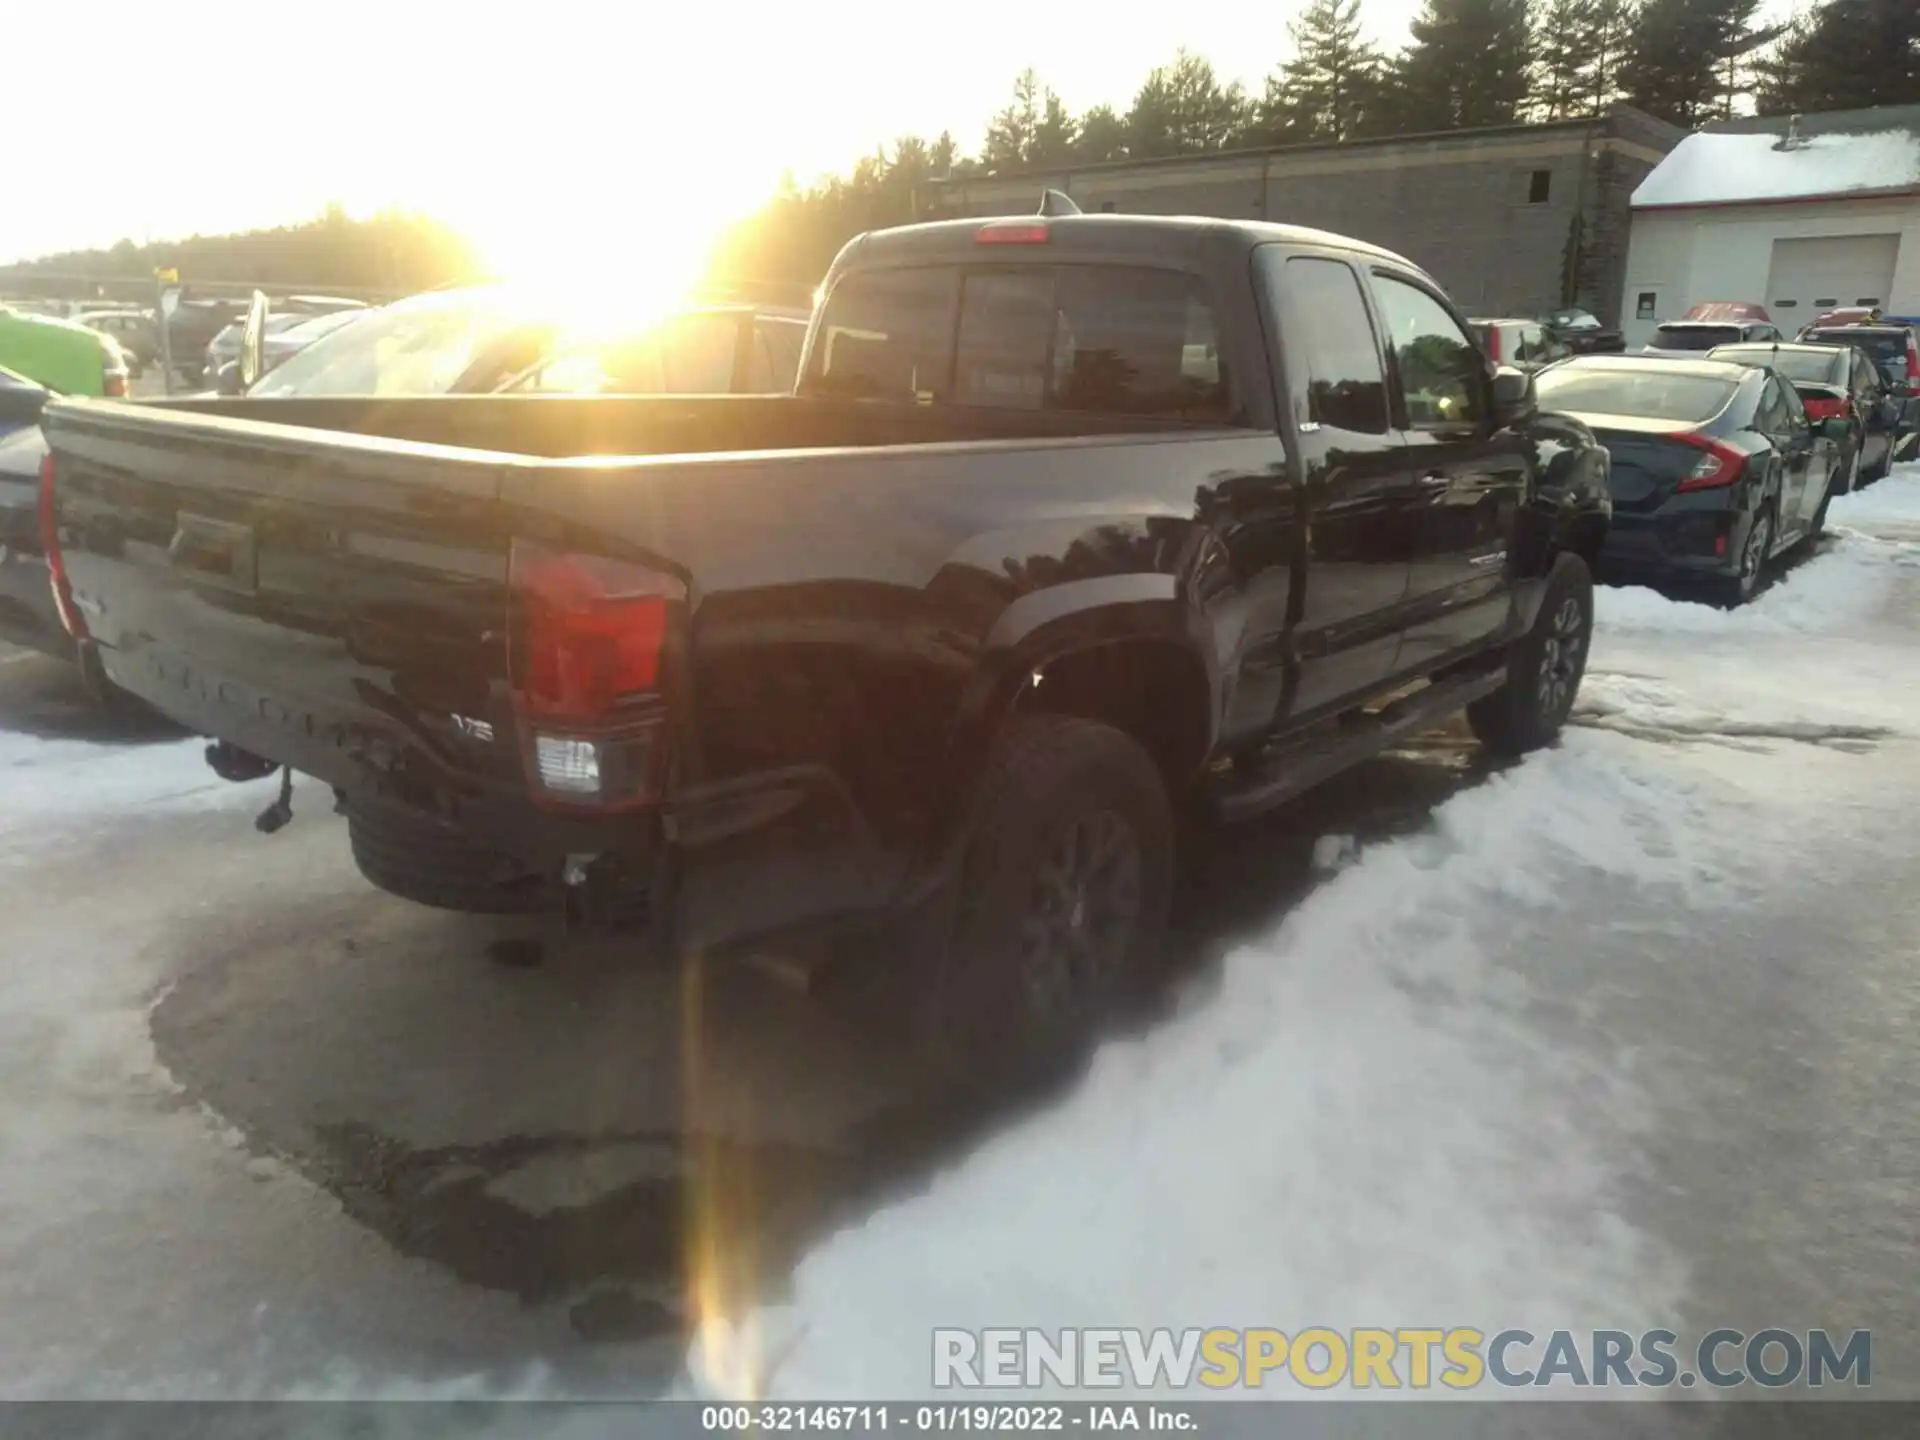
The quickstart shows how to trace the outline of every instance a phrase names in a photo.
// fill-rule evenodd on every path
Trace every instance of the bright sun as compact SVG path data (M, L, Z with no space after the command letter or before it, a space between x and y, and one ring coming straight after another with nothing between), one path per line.
M528 203L476 205L460 223L498 279L536 293L580 328L627 328L665 313L685 302L706 271L714 246L729 225L750 209L755 197L726 196L727 203L691 203L681 194L662 202L655 186L612 186L604 175L568 188L563 205Z

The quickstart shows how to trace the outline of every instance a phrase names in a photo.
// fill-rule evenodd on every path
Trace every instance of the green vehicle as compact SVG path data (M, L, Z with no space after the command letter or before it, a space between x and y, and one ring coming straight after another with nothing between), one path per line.
M124 397L128 392L128 366L123 353L113 339L78 322L39 315L0 305L0 365L59 393L70 395Z

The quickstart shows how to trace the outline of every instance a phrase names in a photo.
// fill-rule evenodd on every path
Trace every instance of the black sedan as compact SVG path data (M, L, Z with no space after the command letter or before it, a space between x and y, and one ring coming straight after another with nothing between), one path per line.
M1722 346L1711 351L1706 358L1779 371L1794 386L1809 421L1842 420L1848 429L1840 441L1842 473L1836 478L1832 493L1843 494L1868 481L1884 478L1893 461L1901 404L1889 395L1886 380L1861 351L1848 347L1808 344Z
M1720 361L1586 355L1541 372L1536 381L1540 409L1569 414L1587 424L1610 452L1613 522L1600 560L1603 571L1616 576L1710 581L1734 604L1751 596L1771 558L1820 534L1835 480L1843 477L1842 448L1849 436L1844 420L1809 422L1791 383L1778 372Z
M1606 328L1599 319L1589 312L1574 306L1554 310L1541 317L1541 322L1551 336L1575 355L1623 353L1626 349L1624 338L1619 330Z

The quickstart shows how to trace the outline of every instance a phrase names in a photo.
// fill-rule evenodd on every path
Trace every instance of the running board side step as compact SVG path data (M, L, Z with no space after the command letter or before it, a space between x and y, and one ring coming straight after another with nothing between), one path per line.
M1331 730L1263 754L1250 773L1238 770L1229 773L1206 798L1214 817L1225 824L1246 820L1279 806L1334 775L1374 755L1406 735L1430 728L1473 702L1498 690L1507 678L1504 664L1431 682L1380 709L1333 723Z

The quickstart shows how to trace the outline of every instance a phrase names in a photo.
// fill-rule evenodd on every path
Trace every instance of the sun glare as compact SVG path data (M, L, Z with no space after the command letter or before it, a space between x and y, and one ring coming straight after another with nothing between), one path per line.
M601 328L628 330L685 304L705 276L717 241L743 211L737 196L730 205L702 205L677 197L665 203L638 198L641 186L610 193L603 176L598 186L579 186L584 197L559 209L524 203L507 208L492 205L459 221L496 279L539 297L544 306L584 333Z

